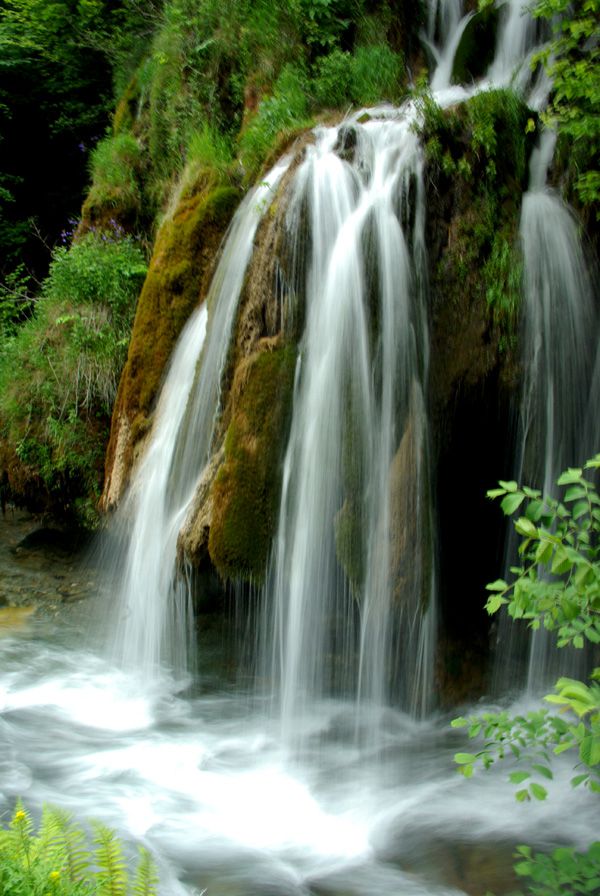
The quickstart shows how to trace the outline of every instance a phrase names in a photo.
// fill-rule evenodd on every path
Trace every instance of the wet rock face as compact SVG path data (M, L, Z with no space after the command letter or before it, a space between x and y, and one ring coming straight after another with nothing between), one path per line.
M239 199L239 191L230 187L213 188L211 184L201 182L182 192L173 213L163 224L158 234L147 277L139 299L126 365L120 382L107 456L105 484L102 503L104 509L109 509L118 502L127 483L138 445L149 430L152 412L164 371L176 341L189 315L206 294L221 240Z
M339 131L338 138L334 147L334 151L339 157L348 162L352 163L354 159L357 142L357 133L355 128L349 125L341 127Z
M211 561L223 578L261 581L265 573L272 539L275 531L281 479L282 458L290 413L296 354L294 348L265 340L254 354L238 365L232 390L233 396L231 419L225 439L224 461L217 474L210 495L213 511L208 544Z

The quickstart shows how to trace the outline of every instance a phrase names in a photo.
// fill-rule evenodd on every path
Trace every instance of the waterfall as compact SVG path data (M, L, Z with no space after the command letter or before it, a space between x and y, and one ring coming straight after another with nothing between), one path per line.
M194 636L189 585L177 568L177 538L195 493L197 482L208 459L219 405L221 379L229 348L232 329L258 224L290 160L282 159L255 189L249 192L235 214L204 306L194 315L182 335L173 356L157 408L148 447L120 509L116 528L121 534L120 550L112 571L117 597L115 629L111 639L111 651L119 662L149 678L158 673L161 664L183 671L191 666ZM207 309L212 309L207 328Z
M424 408L428 347L424 286L424 209L421 149L406 110L360 125L356 119L339 129L321 129L295 177L288 221L296 222L301 207L307 216L310 248L305 287L307 323L300 351L294 398L294 414L285 460L278 530L266 603L272 619L272 676L281 683L281 710L286 735L299 731L313 702L337 689L358 694L361 700L385 703L396 678L408 705L428 706L431 684L424 672L413 694L414 669L431 667L433 607L426 609L431 595L431 564L427 417ZM339 157L345 139L353 146L351 160ZM407 620L401 649L396 636L401 619ZM358 668L352 660L358 648Z
M261 679L274 683L288 740L293 741L313 703L333 694L351 695L362 709L395 701L418 716L432 707L435 638L435 545L427 405L429 357L422 147L415 132L416 108L409 101L400 109L363 110L338 127L319 127L292 179L286 217L293 275L289 295L301 296L301 307L285 307L290 320L305 321L295 379L292 422L285 456L278 523L263 601ZM177 561L177 542L211 451L220 405L220 385L259 219L290 161L286 158L242 202L227 236L204 311L198 312L181 339L163 389L148 447L120 513L125 535L119 569L119 612L113 648L118 658L150 674L162 664L185 668L192 654L190 587ZM525 267L527 371L522 406L522 468L537 476L526 457L544 453L546 479L574 457L574 441L582 425L588 427L590 447L598 432L575 395L588 396L593 360L585 347L595 327L589 284L571 216L544 184L553 147L546 143L532 161L531 186L524 198L521 231ZM464 14L460 0L430 0L426 38L438 62L432 81L433 97L444 106L492 86L515 85L540 104L544 79L532 77L524 61L537 47L538 29L518 0L503 5L495 58L485 79L469 88L450 87L453 58L471 13ZM567 346L573 373L552 366Z
M549 130L542 135L539 147L531 154L529 190L523 196L520 229L524 274L522 354L524 370L515 474L517 479L534 484L548 494L556 494L556 480L562 469L579 465L598 450L600 442L600 424L597 404L591 398L598 395L600 370L594 365L598 341L598 322L591 282L575 219L558 195L546 185L548 168L553 155L555 135ZM527 685L533 689L551 684L560 674L583 675L584 651L557 649L551 636L543 630L530 634ZM503 631L509 651L522 651L519 637ZM515 551L513 540L509 539L509 566ZM500 659L501 668L506 666L507 646ZM506 685L506 676L500 672L500 685Z

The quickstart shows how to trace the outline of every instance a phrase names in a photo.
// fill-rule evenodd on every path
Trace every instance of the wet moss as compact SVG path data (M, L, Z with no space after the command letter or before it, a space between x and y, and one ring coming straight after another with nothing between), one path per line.
M126 365L119 386L107 459L107 470L111 469L115 456L120 428L125 418L130 430L128 440L123 452L123 462L126 469L130 466L135 445L148 430L151 412L168 359L186 320L208 290L214 262L221 240L240 197L238 191L231 187L214 187L210 184L197 192L190 190L181 198L174 212L162 225L158 233L147 276L138 303Z
M482 383L493 373L508 389L513 387L518 373L516 357L520 296L518 232L521 195L526 187L526 164L532 141L526 130L528 111L520 99L509 90L488 91L453 110L426 109L425 139L428 171L427 221L432 309L431 392L435 403L434 413L451 406L462 388Z
M347 498L342 507L338 512L334 521L334 529L336 553L338 561L352 586L356 588L360 587L364 578L365 568L363 545L364 523L355 501Z
M281 464L288 431L296 353L292 346L282 346L266 350L262 347L238 366L233 386L232 414L225 441L225 460L212 486L213 514L209 537L209 555L222 579L263 581L276 524L281 478Z

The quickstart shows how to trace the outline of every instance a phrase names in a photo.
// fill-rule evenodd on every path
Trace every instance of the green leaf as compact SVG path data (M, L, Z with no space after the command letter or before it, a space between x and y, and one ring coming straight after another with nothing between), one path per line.
M518 486L517 482L512 480L508 481L499 480L499 484L505 492L514 492L517 490Z
M515 512L523 502L525 496L521 493L513 493L505 495L505 497L501 502L501 507L504 514L508 516Z
M579 754L581 759L587 766L592 767L600 763L600 735L595 736L590 734L583 738L580 744Z
M458 765L470 764L474 763L477 759L476 755L468 753L459 753L454 754L454 760Z
M535 559L536 563L545 564L551 560L553 550L553 546L550 541L542 540L541 539L536 550Z
M571 785L574 789L579 786L583 783L588 780L590 774L586 773L587 774L582 774L578 775L571 779Z
M531 782L530 789L531 793L537 800L542 801L546 799L547 795L547 790L541 785L535 782Z
M529 773L525 771L515 771L509 775L509 779L511 783L515 784L519 784L526 780L530 777Z
M515 796L518 802L530 801L530 795L528 789L523 789L516 792Z
M517 533L528 538L535 538L538 534L538 530L534 523L525 517L520 517L515 523L515 529Z
M488 584L485 586L486 590L494 592L498 591L500 592L504 591L508 589L508 585L504 579L498 579L493 582Z
M469 723L467 719L463 717L459 717L451 720L451 727L456 728L461 728L467 726Z
M488 598L485 607L487 612L491 615L497 612L502 605L508 604L508 600L502 596L498 594L494 594Z
M557 485L561 486L579 483L582 479L582 468L570 468L561 474L557 480Z
M553 773L549 767L538 764L533 764L532 768L545 778L552 780L553 778Z
M573 501L587 496L587 492L586 489L580 486L573 486L567 490L564 496L564 501L567 502Z

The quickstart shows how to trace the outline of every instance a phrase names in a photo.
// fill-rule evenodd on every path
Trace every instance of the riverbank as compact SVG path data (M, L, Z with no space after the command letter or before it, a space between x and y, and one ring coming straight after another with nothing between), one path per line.
M77 617L78 607L97 591L97 578L89 556L89 543L78 534L46 525L42 519L24 511L8 508L5 515L0 516L0 632L8 628L20 627L35 620L53 618L58 620Z

